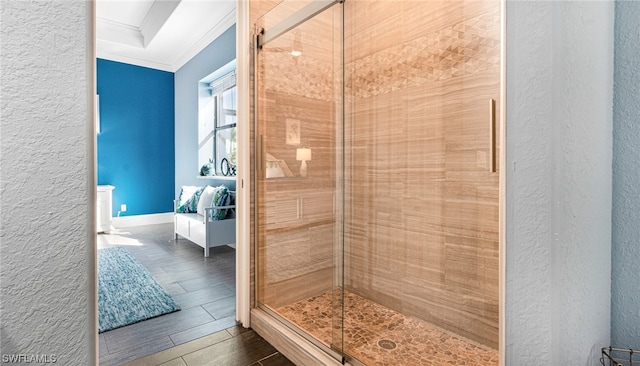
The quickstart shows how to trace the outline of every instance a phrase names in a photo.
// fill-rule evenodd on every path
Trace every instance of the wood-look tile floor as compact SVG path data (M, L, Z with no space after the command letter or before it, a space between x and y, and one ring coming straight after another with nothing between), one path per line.
M98 249L116 246L123 246L135 257L174 298L182 310L99 334L100 366L113 366L126 364L133 361L132 365L185 365L189 366L210 365L293 365L253 331L237 325L235 319L235 249L226 246L211 249L210 258L204 257L202 248L184 239L174 240L173 224L159 224L115 230L108 234L98 234Z
M290 366L294 364L281 354L277 352L274 348L252 330L245 329L240 326L236 326L212 334L133 361L125 364L125 366L219 366L247 366Z

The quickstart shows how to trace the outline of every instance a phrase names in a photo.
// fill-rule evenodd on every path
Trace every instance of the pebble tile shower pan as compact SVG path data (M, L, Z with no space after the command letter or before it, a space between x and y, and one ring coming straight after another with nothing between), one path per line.
M352 293L345 292L344 348L347 353L366 365L435 365L498 366L498 352L418 319L404 315ZM332 318L331 319L332 292L328 292L276 309L279 314L309 333L327 346L331 344Z

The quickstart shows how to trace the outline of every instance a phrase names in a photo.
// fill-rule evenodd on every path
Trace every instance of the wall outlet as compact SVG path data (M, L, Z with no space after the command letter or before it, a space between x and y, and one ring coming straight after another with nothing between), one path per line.
M119 211L124 212L128 211L127 210L127 208L126 204L121 204L121 210Z

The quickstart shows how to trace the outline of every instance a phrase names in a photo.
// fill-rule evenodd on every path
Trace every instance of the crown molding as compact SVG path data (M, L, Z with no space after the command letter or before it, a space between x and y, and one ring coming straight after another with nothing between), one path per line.
M174 61L172 65L172 71L174 72L178 70L205 48L227 30L236 23L236 9L234 8L219 22L192 46Z
M170 72L174 72L172 65L164 63L143 59L136 58L124 56L103 51L99 51L97 52L96 57L98 58L124 63L132 65L144 67ZM101 48L97 47L98 50Z
M221 35L236 23L236 9L229 10L226 15L185 51L175 56L175 50L168 50L159 56L157 50L149 53L146 47L164 26L182 0L168 0L166 1L156 1L147 14L140 27L133 26L113 21L103 18L96 18L96 56L103 59L171 72L175 72L183 66ZM134 47L138 52L123 52L124 47ZM163 5L155 5L159 3ZM126 53L130 55L122 55Z
M144 38L138 27L133 26L101 18L96 18L96 38L99 40L103 40L127 45L139 48L144 48Z

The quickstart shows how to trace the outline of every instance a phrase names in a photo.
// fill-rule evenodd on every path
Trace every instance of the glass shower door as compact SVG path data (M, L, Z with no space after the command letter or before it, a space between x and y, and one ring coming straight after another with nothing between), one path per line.
M342 358L342 294L343 284L342 261L343 256L342 203L343 170L342 157L342 109L342 4L320 1L285 1L257 21L258 45L256 56L256 151L257 163L255 175L257 201L256 210L257 233L256 260L256 296L258 305L316 344L329 350L337 357Z

